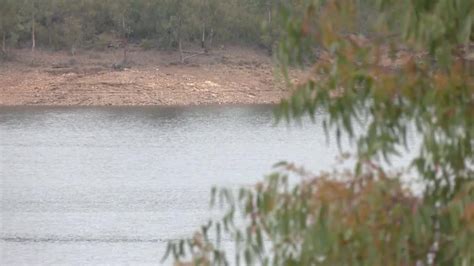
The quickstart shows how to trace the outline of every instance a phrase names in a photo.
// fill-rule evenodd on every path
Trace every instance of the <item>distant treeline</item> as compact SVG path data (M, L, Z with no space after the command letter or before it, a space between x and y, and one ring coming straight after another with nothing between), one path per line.
M102 49L112 46L124 46L132 42L141 45L144 49L158 48L163 49L180 48L183 43L196 43L205 48L221 43L250 43L270 49L278 35L275 19L278 5L284 0L0 0L0 33L2 52L6 54L10 47L22 48L29 47L33 50L38 47L54 50L69 49L73 51L78 48L89 49Z

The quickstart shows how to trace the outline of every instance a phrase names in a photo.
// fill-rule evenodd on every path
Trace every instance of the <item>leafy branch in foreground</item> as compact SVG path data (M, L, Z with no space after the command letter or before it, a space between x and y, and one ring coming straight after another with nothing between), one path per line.
M338 1L329 1L328 6L323 6L318 17L314 12L314 7L309 6L306 16L289 18L294 27L304 29L303 33L290 35L283 41L280 57L284 67L302 54L310 52L308 47L293 47L292 43L306 43L308 39L319 43L329 60L317 60L309 70L309 78L295 85L295 92L289 100L282 102L279 115L297 118L305 114L313 116L316 108L327 111L330 117L322 123L327 127L335 129L337 135L344 133L354 140L354 123L368 129L356 138L358 145L358 157L360 161L384 158L388 162L391 156L399 155L398 147L406 146L407 133L410 126L414 125L416 132L422 136L422 144L419 156L413 162L421 176L429 183L426 195L449 199L464 182L472 178L474 169L473 141L474 125L474 80L473 76L474 64L466 59L474 15L474 4L470 1L461 1L462 5L453 4L450 15L442 8L448 1L427 1L433 3L430 9L401 1L399 5L388 1L377 1L381 7L379 20L391 20L394 15L400 18L404 31L399 33L403 38L388 39L378 36L361 42L357 37L339 33L350 27L354 22L347 18L353 8L348 0L345 6L337 5ZM423 17L429 17L447 30L440 33L439 29L423 24ZM383 13L391 8L405 11L398 13ZM458 27L450 29L455 20ZM419 45L426 50L415 50ZM452 16L450 21L444 18L448 15ZM390 23L384 23L385 27L390 27ZM411 49L411 53L402 52Z
M474 65L470 42L474 39L474 2L470 0L328 0L324 1L306 0L295 6L290 2L282 2L281 18L285 32L280 44L278 59L283 73L294 90L293 95L282 103L277 111L277 118L298 119L307 114L316 121L316 110L328 113L320 122L327 132L334 133L339 141L344 135L357 144L356 168L344 175L334 173L322 176L308 176L288 165L253 188L242 189L236 196L228 190L222 190L218 193L226 204L227 213L222 220L215 221L199 233L205 244L188 243L193 253L194 263L211 264L227 264L226 255L214 239L218 240L224 231L236 244L236 263L274 265L474 265ZM425 187L422 196L413 195L403 184L398 176L386 175L383 166L373 167L400 155L400 147L408 147L408 133L419 137L421 142L418 154L409 165L417 172L413 179L421 179ZM356 29L361 16L361 3L373 8L373 27L362 37ZM289 69L300 65L308 75L295 84L290 82ZM304 175L304 181L296 185L288 183L289 174ZM170 244L170 250L186 251L183 241ZM183 253L175 252L176 261L185 258Z
M214 221L200 231L193 239L177 241L169 245L176 259L193 257L195 265L227 265L226 255L220 239L224 234L232 236L236 245L236 263L247 265L418 265L427 265L431 257L436 254L436 261L456 265L472 265L474 261L474 242L474 182L470 183L459 191L450 203L439 208L410 193L397 178L390 178L378 170L367 171L363 174L355 177L348 173L335 173L318 176L303 176L303 181L295 186L290 185L288 177L302 174L292 164L282 164L278 172L267 177L265 181L251 188L242 189L237 193L227 189L215 190L213 196L214 204L226 206L227 211L221 220ZM431 230L437 226L438 230ZM437 243L435 250L433 243Z

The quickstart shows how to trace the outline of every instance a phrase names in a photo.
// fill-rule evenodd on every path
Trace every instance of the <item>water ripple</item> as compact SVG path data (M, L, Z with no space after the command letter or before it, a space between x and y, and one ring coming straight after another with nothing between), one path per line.
M24 237L14 236L12 237L0 237L0 241L6 242L21 243L78 243L82 242L87 243L155 243L168 242L174 239L149 238L131 237L94 237L82 237L78 236L64 237L55 236L49 237Z

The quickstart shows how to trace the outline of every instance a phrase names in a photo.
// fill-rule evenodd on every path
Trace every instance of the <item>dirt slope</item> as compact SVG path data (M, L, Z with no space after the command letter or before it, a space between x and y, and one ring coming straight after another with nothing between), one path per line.
M275 103L288 94L287 90L276 81L270 58L260 51L235 47L214 50L208 55L194 57L185 64L177 64L178 55L174 53L134 50L129 53L130 67L123 70L113 69L113 65L121 61L121 51L91 52L83 52L73 57L65 53L37 52L33 55L27 50L14 50L15 60L11 62L0 63L0 105L172 105L223 104L236 103L240 104L263 103Z

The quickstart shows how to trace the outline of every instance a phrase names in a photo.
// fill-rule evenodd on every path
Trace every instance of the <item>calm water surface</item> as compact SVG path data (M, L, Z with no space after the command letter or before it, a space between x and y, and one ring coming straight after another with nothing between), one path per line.
M99 108L52 108L36 107L0 108L0 265L61 264L159 264L167 240L188 236L209 217L209 192L213 185L231 186L252 184L271 171L271 167L275 162L286 160L303 164L313 171L327 169L334 165L337 148L327 146L323 130L315 124L301 127L274 126L271 106L254 106L226 107L154 108L147 107Z

